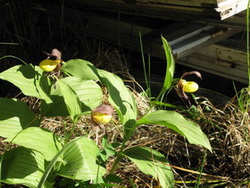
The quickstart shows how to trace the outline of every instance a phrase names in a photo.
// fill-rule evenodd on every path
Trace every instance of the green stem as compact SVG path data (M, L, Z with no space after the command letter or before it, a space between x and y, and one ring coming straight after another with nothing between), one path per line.
M141 32L139 32L139 36L140 46L142 58L143 67L144 77L147 89L149 89L150 86L149 85L148 76L147 75L146 64L144 56L144 53L142 41Z
M76 126L76 122L74 120L73 125L70 132L69 132L65 138L64 143L64 145L67 144L71 137L73 133Z
M11 55L6 55L2 57L1 56L0 60L7 58L12 58L16 59L20 61L24 64L27 65L27 63L21 59L15 56Z
M202 163L200 169L200 173L197 179L197 181L195 187L195 188L199 188L201 178L202 174L206 159L207 153L205 153L203 157Z
M114 174L114 172L116 169L119 163L122 159L123 157L122 153L124 149L126 141L122 141L124 142L122 143L120 151L117 153L117 157L113 165L112 166L111 170L110 170L109 174Z
M117 157L113 165L112 166L111 170L110 170L109 174L114 174L114 172L116 169L119 163L123 157L121 153L119 152L117 155Z

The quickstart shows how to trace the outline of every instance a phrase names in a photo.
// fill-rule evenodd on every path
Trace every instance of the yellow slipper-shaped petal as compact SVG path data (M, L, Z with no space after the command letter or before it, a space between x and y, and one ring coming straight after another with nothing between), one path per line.
M48 72L53 71L61 61L62 60L57 59L59 60L44 59L46 60L41 61L39 64L39 66L43 71Z
M104 113L99 113L95 112L97 113L92 113L92 118L96 123L101 124L105 124L110 122L112 118L112 115L111 115Z
M197 91L199 87L197 83L192 81L187 81L183 79L181 81L183 87L183 91L188 93L192 93Z

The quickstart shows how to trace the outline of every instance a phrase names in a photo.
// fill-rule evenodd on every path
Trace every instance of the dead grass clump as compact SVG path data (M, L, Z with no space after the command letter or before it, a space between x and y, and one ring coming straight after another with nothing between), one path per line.
M206 103L209 105L210 111L201 113L201 119L199 122L203 129L210 139L211 144L213 148L213 153L209 153L207 157L207 163L205 167L209 172L234 179L243 179L248 178L249 180L250 174L250 132L249 125L250 127L249 111L244 112L236 105L229 102L222 110L216 108L210 103Z
M123 55L121 55L117 48L111 46L101 42L97 45L97 52L88 57L89 60L98 68L102 68L110 72L116 73L118 72L127 71L128 65Z
M231 164L234 168L235 169L233 174L234 174L236 178L245 178L250 176L250 119L249 112L243 112L236 107L235 105L231 104L227 105L224 111L229 113L227 131L228 131L225 138L225 146L227 149L227 154L232 160L232 164Z

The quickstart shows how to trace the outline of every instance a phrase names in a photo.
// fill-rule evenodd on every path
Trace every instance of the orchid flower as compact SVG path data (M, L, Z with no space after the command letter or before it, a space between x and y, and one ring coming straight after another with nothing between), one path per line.
M95 108L92 112L92 118L95 123L100 124L106 124L110 122L112 118L112 116L114 112L114 109L109 105L103 104Z
M176 86L176 90L178 95L182 98L186 98L184 99L189 100L189 97L185 94L187 93L191 93L196 92L199 88L198 84L196 82L192 81L187 81L184 79L183 79L185 76L194 74L201 79L202 79L202 78L201 74L197 71L192 71L188 72L185 72L181 77L179 81Z
M50 52L52 53L45 53L48 55L47 59L43 60L39 63L39 66L43 71L48 72L54 71L55 72L59 72L61 67L61 64L60 63L62 62L61 57L61 52L59 50L55 49L54 49Z

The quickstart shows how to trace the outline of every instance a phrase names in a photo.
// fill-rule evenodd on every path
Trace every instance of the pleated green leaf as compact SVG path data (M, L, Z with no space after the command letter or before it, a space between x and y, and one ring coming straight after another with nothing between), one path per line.
M59 84L62 95L68 111L71 118L74 122L76 122L79 116L82 112L82 103L81 103L79 98L74 90L66 83L61 80L58 80L57 83Z
M74 77L68 77L63 79L62 80L62 81L69 85L75 92L84 106L83 105L83 110L90 110L100 105L103 100L103 93L101 88L95 81L91 80L89 80L85 81L80 78Z
M59 137L52 132L47 131L42 129L38 127L31 127L24 130L17 135L13 140L11 139L13 138L7 139L7 141L12 141L12 143L34 150L38 151L43 154L46 160L49 161L53 158L62 147L62 145L60 141L59 142Z
M9 151L5 152L2 163L2 179L1 181L8 184L19 184L32 188L37 188L39 182L44 172L45 168L45 160L44 156L40 153L36 151L22 147L18 147L20 148L15 148ZM46 182L44 186L42 187L47 188L49 188L53 186L47 182Z
M138 125L143 124L155 124L162 125L171 129L177 132L183 136L187 138L188 141L192 144L200 145L206 148L211 151L212 149L209 141L207 137L202 131L200 127L194 122L186 119L180 114L174 111L159 110L154 112L153 112L146 115L139 119L136 124Z
M99 80L96 70L96 69L93 64L88 61L80 59L72 59L74 60L70 60L64 63L61 70L67 74L72 75L72 76L81 78L84 80Z
M39 123L35 115L29 108L25 103L19 100L15 99L0 98L0 136L7 138L15 136L16 134L22 130L32 126L39 126Z
M162 41L164 50L165 52L167 64L166 69L166 73L163 85L162 91L166 91L167 90L171 87L174 75L175 67L175 61L173 56L171 47L167 41L162 35L161 37Z
M102 70L99 69L98 72L101 78L101 82L107 87L109 95L109 101L115 108L117 112L121 122L123 123L125 131L125 139L129 139L133 133L137 115L137 105L133 96L131 92L124 84L122 80L119 77L112 73Z
M37 97L37 98L45 100L48 104L52 102L48 94L49 94L51 84L50 81L47 76L43 76L42 73L43 73L41 69L37 66L29 65L16 65L18 66L14 66L7 70L1 73L0 74L0 79L2 79L10 82L19 88L25 95L30 96Z
M102 177L106 172L105 168L97 164L97 155L98 155L100 151L93 140L90 139L85 137L82 137L82 138L74 140L68 143L63 150L63 152L62 157L64 162L60 169L58 173L61 176L66 177L72 179L85 181L92 180L96 180ZM71 147L67 147L67 145L69 146Z
M76 77L67 77L60 80L62 81L71 87L71 88L79 98L81 105L81 111L83 112L90 111L94 108L101 104L103 95L102 89L100 87L95 81L91 80L89 80L85 81L80 78ZM60 88L56 82L55 84L55 88L54 85L51 89L51 98L53 102L53 103L50 104L42 103L41 107L42 111L42 114L46 116L68 116L69 114L66 104L64 100L63 95Z
M124 151L124 155L128 158L144 173L152 176L157 180L158 180L162 188L166 188L173 187L174 180L174 176L170 166L167 166L168 162L164 156L165 155L163 155L157 151L144 147L134 147Z

